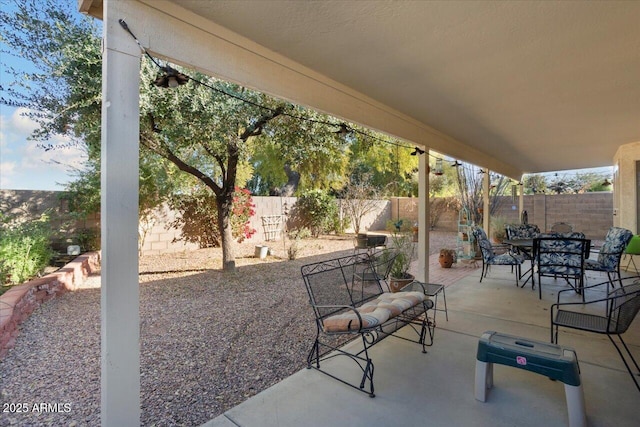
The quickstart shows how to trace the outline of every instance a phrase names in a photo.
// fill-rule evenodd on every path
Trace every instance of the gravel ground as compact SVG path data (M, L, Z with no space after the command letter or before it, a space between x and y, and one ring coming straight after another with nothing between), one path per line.
M314 322L300 274L300 267L304 264L352 252L353 242L350 236L303 240L297 260L287 262L282 242L272 242L273 255L264 260L253 257L255 243L239 245L236 252L238 272L226 273L221 272L221 250L206 249L180 254L145 257L140 260L141 370L142 426L190 426L202 424L304 367L307 353L315 333ZM44 304L23 323L16 345L0 363L0 426L16 425L43 426L94 426L100 424L100 301L99 276L90 277L83 289L63 295ZM455 243L455 233L431 232L430 252Z

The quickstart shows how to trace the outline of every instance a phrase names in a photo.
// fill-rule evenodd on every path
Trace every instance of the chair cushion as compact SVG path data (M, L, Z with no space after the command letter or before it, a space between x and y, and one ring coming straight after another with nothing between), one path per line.
M596 271L611 272L616 271L615 267L610 267L606 266L595 260L589 259L585 259L585 269Z
M523 263L523 257L519 255L508 253L497 255L490 259L490 264L495 265L517 265Z
M398 292L396 293L383 293L376 298L356 308L362 320L361 324L356 313L351 310L346 312L328 317L322 321L325 332L342 332L357 331L361 329L370 329L380 325L392 318L397 316L406 310L417 305L425 300L426 296L421 292Z

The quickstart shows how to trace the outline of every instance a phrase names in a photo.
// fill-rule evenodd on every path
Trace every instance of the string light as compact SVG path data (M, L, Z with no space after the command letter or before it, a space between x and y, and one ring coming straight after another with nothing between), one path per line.
M221 94L238 100L261 109L275 112L274 108L262 105L239 96L225 91L212 85L182 73L168 65L161 65L142 45L122 18L119 22L123 29L128 32L138 45L141 50L162 72L154 82L155 86L166 88L175 88L184 84L190 81L201 85ZM343 122L339 123L313 119L299 116L285 111L280 114L301 121L302 121L334 127L339 127L333 133L344 138L350 135L360 135L364 137L400 148L412 149L411 156L418 156L424 154L426 151L416 146L409 146L396 141L390 141L362 131L354 128ZM432 171L436 175L443 175L443 159L428 152L428 155L436 159L436 165ZM463 164L456 160L450 165L457 168Z

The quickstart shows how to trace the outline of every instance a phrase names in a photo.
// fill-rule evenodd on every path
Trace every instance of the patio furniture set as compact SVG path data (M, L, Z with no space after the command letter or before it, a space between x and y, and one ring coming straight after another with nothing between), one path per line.
M510 265L515 268L516 283L526 275L528 276L522 286L530 279L535 289L535 274L538 278L539 299L542 299L542 277L562 278L571 288L558 291L557 300L551 307L551 343L558 343L558 327L576 329L606 335L613 344L639 391L640 385L636 377L640 374L640 368L622 337L640 310L640 276L622 278L620 272L620 261L633 236L631 231L617 227L611 227L607 234L596 259L590 259L591 241L581 233L572 231L564 222L557 230L546 234L541 234L537 226L528 224L509 225L506 230L508 239L503 242L511 246L511 251L501 255L496 255L483 230L479 228L473 230L483 254L483 268L480 280L485 277L490 265ZM606 272L608 280L591 286L584 286L584 278L587 271ZM601 288L606 285L606 292L604 297L587 300L585 296L588 290ZM575 292L581 295L583 302L561 302L568 292ZM527 260L532 264L527 272L521 274L521 265ZM620 344L613 340L615 336ZM636 369L634 374L631 364Z
M500 364L530 371L564 383L570 427L582 427L586 425L585 403L576 350L558 344L558 331L560 327L606 335L614 346L639 391L640 387L636 376L640 375L640 368L622 337L640 310L640 276L621 278L620 273L620 259L633 235L629 230L611 227L596 259L590 259L591 241L562 223L550 233L542 234L535 225L521 224L507 228L509 250L499 254L481 227L475 227L472 232L482 252L481 283L492 265L510 265L518 286L520 279L531 280L533 289L536 284L534 275L538 276L539 299L542 277L560 278L568 283L570 288L559 291L556 302L551 305L551 336L550 344L488 330L480 337L476 357L475 395L477 400L486 401L488 391L493 385L493 364ZM444 309L437 310L437 298L440 293L444 294L444 286L414 281L397 293L385 292L382 285L387 280L394 261L392 253L386 250L377 253L367 244L367 252L306 265L301 270L315 318L317 332L307 359L307 365L374 398L374 366L369 350L386 337L393 336L418 343L426 354L426 347L433 345L436 311L446 311L446 298ZM360 368L361 376L356 377L331 371L324 362L340 355L349 358ZM608 280L592 286L584 286L584 275L587 269L607 273ZM585 298L585 292L606 285L605 297L594 299ZM582 301L562 302L569 291L581 294ZM357 337L361 345L343 343ZM528 261L531 267L523 273L522 264ZM408 325L409 336L398 330Z

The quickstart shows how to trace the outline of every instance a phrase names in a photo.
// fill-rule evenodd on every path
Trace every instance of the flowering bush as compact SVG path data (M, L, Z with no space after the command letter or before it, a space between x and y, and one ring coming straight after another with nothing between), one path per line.
M170 201L170 207L181 213L169 226L181 229L180 240L192 243L197 243L201 248L212 247L217 247L221 245L221 239L217 217L217 207L214 196L208 189L189 195L174 196ZM232 201L231 215L230 219L233 237L239 242L251 237L257 231L249 226L249 220L255 213L255 207L249 190L236 187Z
M255 205L253 202L250 191L247 189L240 189L239 187L235 187L232 209L231 222L234 235L238 242L240 242L251 237L257 231L251 227L249 219L255 214Z

